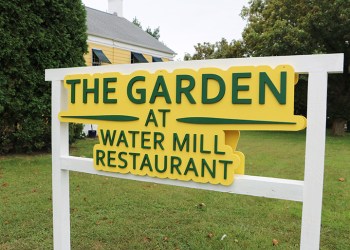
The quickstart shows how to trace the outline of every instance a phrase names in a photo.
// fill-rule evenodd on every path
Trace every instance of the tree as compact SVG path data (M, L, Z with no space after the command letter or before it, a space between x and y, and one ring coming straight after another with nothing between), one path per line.
M198 45L194 45L195 51L195 53L191 56L190 54L186 53L184 57L184 60L201 60L210 59L214 58L215 44L207 43L209 42L204 42L203 44L199 43L196 44Z
M132 20L133 24L142 29L142 26L140 21L135 17L134 16L133 22Z
M160 27L158 27L152 30L150 27L147 27L145 31L152 36L158 40L159 40L160 36Z
M331 118L333 122L332 129L334 135L343 135L345 122L350 119L350 70L349 66L350 56L350 48L349 44L350 38L350 0L251 0L248 7L245 7L242 11L242 17L247 20L247 25L242 35L249 56L267 56L308 54L319 53L344 53L345 58L344 67L344 73L341 75L332 75L329 77L327 111L327 116ZM296 89L296 95L301 92ZM306 110L304 106L300 108Z
M160 27L158 27L152 30L149 26L145 29L145 33L146 32L158 40L159 40L160 36ZM142 29L142 26L140 21L135 17L134 18L132 22L137 26Z
M44 81L44 69L51 68L81 66L85 65L83 55L87 50L86 17L85 10L80 0L63 1L59 0L40 0L28 1L14 0L10 1L0 0L0 60L1 64L0 73L0 153L17 152L28 152L49 149L51 144L51 90L50 83Z
M213 44L208 42L204 42L203 44L199 43L198 44L194 46L196 52L191 56L190 54L186 53L184 57L184 60L202 60L207 59L228 58L232 58L243 57L245 54L245 50L243 42L239 40L234 40L229 43L228 42L225 38L222 38L221 41L217 42Z

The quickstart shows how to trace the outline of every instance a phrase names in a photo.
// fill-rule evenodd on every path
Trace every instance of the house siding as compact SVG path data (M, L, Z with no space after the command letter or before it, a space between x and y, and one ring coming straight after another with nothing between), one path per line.
M151 63L152 63L152 56L151 55L143 54L143 55L148 62Z
M116 48L113 48L114 53L113 64L130 64L131 62L131 52L129 51Z
M124 50L103 45L94 43L88 42L88 52L84 56L85 61L87 66L91 66L92 64L92 49L99 49L103 51L106 56L111 62L113 64L128 64L130 63L131 53L130 51Z
M84 56L85 61L87 66L91 66L92 64L92 49L98 49L102 50L107 57L111 62L113 64L130 64L131 62L131 51L121 49L105 45L89 42L88 43L88 52ZM146 54L143 53L143 55L149 63L152 63L152 55ZM162 57L163 62L166 62L171 61L167 58Z

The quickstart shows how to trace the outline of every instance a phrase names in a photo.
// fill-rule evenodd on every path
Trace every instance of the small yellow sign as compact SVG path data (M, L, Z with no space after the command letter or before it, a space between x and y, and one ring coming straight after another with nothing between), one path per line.
M81 74L65 76L64 84L68 91L68 110L60 113L60 122L95 123L99 128L99 144L94 146L94 167L98 170L188 181L191 180L196 182L229 185L233 183L235 173L244 174L244 155L236 150L239 137L239 130L300 130L306 128L306 118L294 115L294 86L298 80L292 67L287 65L281 65L273 69L266 66L256 66L232 67L227 70L212 68L204 68L197 71L190 69L178 69L171 72L160 70L153 73L145 71L136 71L129 75L116 72L88 75Z

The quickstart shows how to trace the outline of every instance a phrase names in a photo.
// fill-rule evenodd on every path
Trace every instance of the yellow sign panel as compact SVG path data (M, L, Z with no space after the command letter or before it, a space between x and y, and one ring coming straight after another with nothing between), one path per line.
M236 150L240 130L300 130L306 127L306 118L294 115L294 88L297 78L292 67L287 65L281 65L273 69L267 66L249 67L234 67L224 70L213 68L204 68L197 71L190 69L180 69L170 72L159 70L154 73L143 71L136 71L129 75L113 72L89 75L67 75L63 81L68 91L68 110L60 113L60 121L65 122L93 123L99 126L99 144L94 146L94 167L98 170L188 181L191 180L196 182L229 185L233 183L235 173L244 174L244 155Z

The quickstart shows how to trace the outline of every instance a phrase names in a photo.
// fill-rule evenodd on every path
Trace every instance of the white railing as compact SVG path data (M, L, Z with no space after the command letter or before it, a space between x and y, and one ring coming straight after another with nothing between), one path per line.
M46 69L45 79L52 82L52 164L54 249L70 249L70 216L69 193L69 171L73 171L148 182L216 191L298 201L303 203L300 248L306 250L319 249L321 221L325 147L325 136L327 93L327 77L329 73L341 73L343 69L343 54L329 54L325 55L313 55L291 56L212 60L200 61L173 62L150 64L116 65L60 69ZM59 111L67 109L68 94L63 85L63 80L66 75L75 74L89 74L111 72L122 72L128 74L138 70L145 70L153 72L161 68L170 72L178 68L188 68L196 70L205 67L214 67L224 69L234 66L253 66L266 65L272 68L282 64L287 64L293 66L296 73L309 74L308 85L308 92L307 115L308 121L306 137L305 164L305 173L303 181L242 175L235 175L234 185L228 186L205 184L166 179L161 179L144 176L138 176L130 174L121 174L98 171L93 167L92 159L82 158L69 156L68 123L61 123L58 118Z

